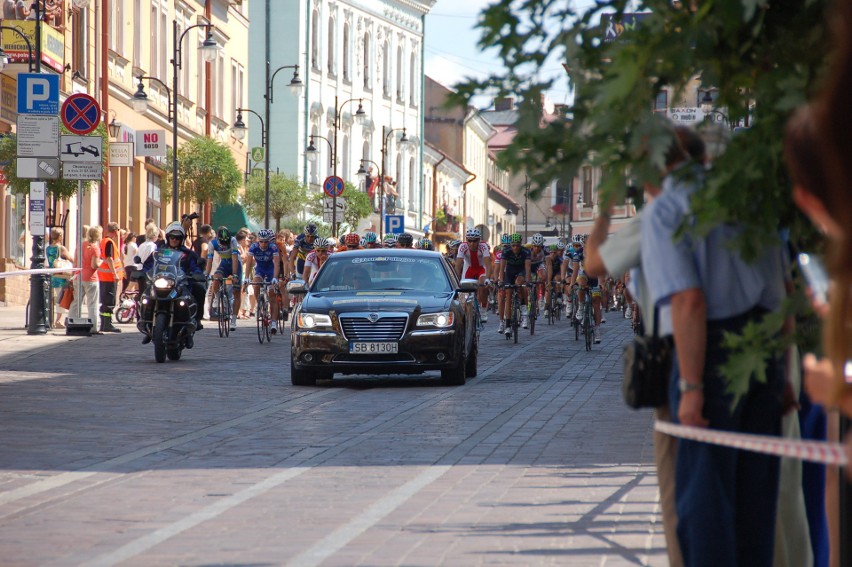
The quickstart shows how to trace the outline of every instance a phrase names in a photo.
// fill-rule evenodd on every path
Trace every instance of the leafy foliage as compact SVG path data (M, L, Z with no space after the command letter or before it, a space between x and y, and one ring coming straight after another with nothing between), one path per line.
M295 175L291 176L275 173L270 173L270 207L269 216L275 223L275 231L280 230L284 218L296 215L301 211L308 198L308 189ZM261 176L253 177L247 181L243 202L247 212L251 217L262 221L265 217L265 178Z
M753 258L766 244L777 241L779 229L788 228L793 247L813 247L819 238L792 204L790 181L782 159L783 128L792 109L809 99L819 85L827 53L826 0L733 1L599 0L583 14L563 0L495 0L480 13L481 48L497 48L507 70L458 85L452 102L467 105L473 95L483 92L520 97L518 134L499 161L515 173L526 172L534 182L533 198L553 179L573 178L582 164L602 167L601 200L622 199L628 184L658 183L672 133L666 118L652 112L656 95L667 88L670 102L694 95L694 87L717 92L715 106L735 135L707 176L707 184L694 198L694 230L702 233L721 222L738 222L745 228L736 246L745 259ZM741 393L751 378L764 376L766 356L784 348L784 341L774 340L781 323L774 318L746 328L742 336L727 339L732 354L724 370L733 394ZM553 83L540 77L539 71L551 57L565 63L575 99L567 120L541 126L541 96ZM613 22L623 22L628 4L633 12L647 12L638 26L627 26L616 41L605 42L601 14L609 14Z
M3 167L11 191L16 194L29 194L31 179L19 178L17 174L17 136L12 133L0 138L0 162L6 163ZM48 193L61 200L68 199L76 194L78 187L78 181L74 180L59 179L57 180L46 180ZM102 159L105 169L107 156L109 155L109 137L105 126L102 121L90 135L100 135L103 139L103 150ZM60 124L60 133L67 135L72 134L64 125ZM84 181L83 186L85 190L92 182Z
M227 146L208 137L196 137L180 146L177 153L178 161L179 196L182 201L202 202L208 199L215 203L225 203L230 204L236 202L239 188L243 181L243 176L232 154ZM171 168L166 173L161 190L161 200L166 201L171 200ZM167 164L172 162L172 150L168 150L166 158Z

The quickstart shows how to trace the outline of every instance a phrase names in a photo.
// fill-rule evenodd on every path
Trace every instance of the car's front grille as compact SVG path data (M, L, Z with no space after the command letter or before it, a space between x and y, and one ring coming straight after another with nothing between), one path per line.
M339 317L345 338L350 341L399 341L404 333L407 321L407 316L381 316L373 323L368 316L344 316Z

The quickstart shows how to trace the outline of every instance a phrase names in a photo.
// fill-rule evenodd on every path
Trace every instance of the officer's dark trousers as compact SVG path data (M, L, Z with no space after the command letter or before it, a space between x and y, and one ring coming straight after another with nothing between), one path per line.
M676 467L676 503L678 518L677 532L686 567L772 567L780 459L752 452L681 439L678 444ZM727 383L718 370L728 356L722 345L722 332L727 331L739 333L747 321L758 314L754 310L748 314L708 324L708 343L704 375L704 417L711 423L709 428L765 435L780 435L781 421L781 405L784 375L780 360L770 360L764 384L752 377L748 391L736 406L732 407L733 396L726 393ZM677 357L675 355L670 392L672 414L676 421L679 401Z

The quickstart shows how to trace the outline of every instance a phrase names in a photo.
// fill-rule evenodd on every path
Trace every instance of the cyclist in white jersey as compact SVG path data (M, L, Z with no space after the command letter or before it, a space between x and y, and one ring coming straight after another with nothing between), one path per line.
M477 294L481 310L481 322L487 322L487 310L488 290L483 286L488 282L487 278L491 271L491 261L489 248L486 243L481 242L481 232L476 228L466 231L466 241L460 244L455 262L456 272L460 279L476 279L481 284Z

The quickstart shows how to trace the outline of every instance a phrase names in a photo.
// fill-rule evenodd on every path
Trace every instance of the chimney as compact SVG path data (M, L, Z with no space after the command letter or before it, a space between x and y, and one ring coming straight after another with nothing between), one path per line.
M495 99L494 103L495 111L505 111L514 109L514 99L511 97L503 97Z

